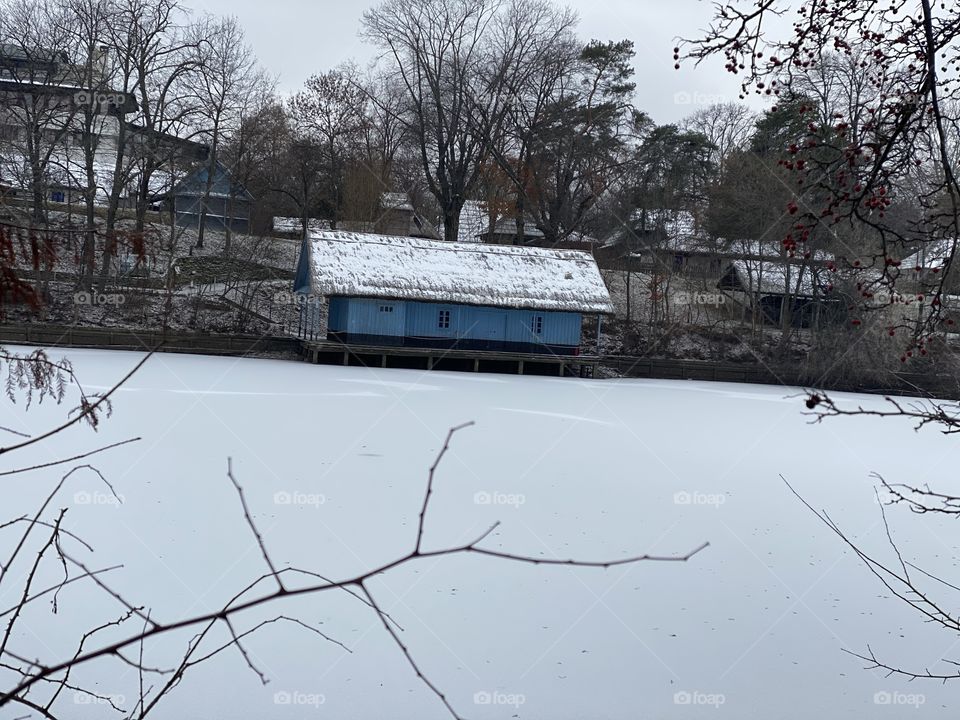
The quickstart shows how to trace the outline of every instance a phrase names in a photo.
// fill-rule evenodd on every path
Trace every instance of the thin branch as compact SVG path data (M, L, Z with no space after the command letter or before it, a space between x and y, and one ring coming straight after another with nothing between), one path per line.
M259 546L262 556L278 585L281 594L287 591L274 564L267 550L264 540L255 523L250 512L242 487L234 477L232 469L232 459L228 458L228 464L227 475L237 492L241 503L245 519Z

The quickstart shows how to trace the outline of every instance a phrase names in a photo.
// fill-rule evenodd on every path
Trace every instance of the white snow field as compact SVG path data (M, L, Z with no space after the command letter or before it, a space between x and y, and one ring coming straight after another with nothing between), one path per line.
M889 678L843 651L867 651L906 669L951 670L940 658L960 659L960 642L893 598L850 550L793 496L779 474L871 551L891 561L870 472L881 472L892 482L939 482L955 490L956 440L894 419L834 419L812 426L795 388L687 382L567 379L328 367L280 361L157 355L116 394L113 416L98 431L76 426L50 442L4 456L0 471L69 456L134 436L144 439L90 459L124 499L118 505L94 473L81 469L69 479L51 509L68 508L65 525L93 546L64 545L91 569L123 564L103 579L161 623L217 609L266 569L226 471L229 456L274 562L342 579L406 553L413 544L428 471L449 427L472 419L477 425L459 432L438 471L424 542L427 549L468 542L497 520L503 523L485 542L493 548L548 558L613 559L638 553L683 554L706 540L712 545L687 563L644 563L607 569L535 566L470 555L420 560L371 581L374 596L404 629L402 637L423 670L463 717L577 720L955 718L956 685ZM441 703L417 678L372 611L341 590L291 599L234 617L237 633L278 615L301 619L347 645L352 654L291 622L269 624L244 641L252 661L271 681L264 686L233 647L192 670L150 716L172 720L435 719L450 717ZM76 582L60 592L57 614L45 600L28 607L9 649L48 664L72 655L81 631L121 616L125 608L88 583ZM891 527L907 559L956 582L957 525L888 508ZM64 472L57 468L1 477L3 520L31 512ZM114 658L85 665L75 676L132 711L140 682L136 671ZM107 389L142 358L137 353L52 350L69 357L86 386ZM0 425L35 434L61 421L71 403L25 408L5 402ZM145 644L145 664L172 668L197 627ZM124 717L106 706L66 693L58 716L73 719ZM89 649L143 626L132 621L89 641ZM4 581L0 612L15 603L22 585ZM50 558L35 587L61 577ZM955 608L951 588L928 581L930 589ZM14 533L0 530L0 556L8 556ZM206 642L211 651L229 638L222 626ZM0 718L27 717L29 710L8 705ZM846 402L879 405L880 398L842 396ZM143 685L159 687L161 679L147 674ZM273 591L269 579L252 593Z

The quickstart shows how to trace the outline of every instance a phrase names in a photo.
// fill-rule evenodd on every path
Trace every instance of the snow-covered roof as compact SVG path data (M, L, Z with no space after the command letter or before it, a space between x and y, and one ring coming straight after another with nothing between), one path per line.
M380 203L383 209L398 210L403 210L413 212L414 210L407 194L403 193L384 192L381 196Z
M645 211L635 209L627 219L604 240L602 247L612 247L629 241L634 238L648 243L648 234L658 230L663 236L662 247L657 248L677 252L705 252L705 244L709 244L694 215L688 211L663 209L654 209ZM641 222L646 229L645 233L640 231Z
M613 313L613 305L596 263L590 255L579 251L478 244L464 244L413 238L329 231L312 233L302 257L297 290L317 295L391 298L463 304L593 313Z
M272 218L272 228L275 232L294 233L298 233L302 232L302 219L298 217L290 217L276 216ZM316 218L308 218L308 231L321 231L330 229L330 221Z
M747 239L729 240L721 238L716 241L719 248L724 248L721 253L728 255L733 254L756 258L781 258L783 251L783 246L779 241L773 240L760 241ZM827 262L835 259L834 253L822 250L811 250L811 259L820 262ZM802 254L802 250L796 254Z
M479 235L489 229L490 222L488 213L481 202L474 200L467 200L462 208L457 241L464 243L477 243L481 241Z
M599 239L581 232L576 231L568 235L564 240L565 243L576 243L588 246L594 246L599 244Z
M227 168L218 162L213 169L214 176L208 194L206 186L208 175L210 168L206 165L201 165L181 180L172 188L171 193L181 197L201 197L205 196L215 198L252 201L253 197L242 183L235 180Z
M957 241L953 239L943 239L926 243L916 252L901 261L901 270L909 270L920 267L926 270L941 269L949 258Z
M503 235L515 235L516 231L516 219L504 217L498 220L490 234ZM527 220L524 225L524 237L531 238L543 238L544 234L532 221ZM479 234L487 234L487 230L485 227Z
M688 211L661 211L663 218L662 220L664 228L668 237L680 242L689 242L702 239L703 237L696 219L693 214Z
M769 260L734 260L721 275L720 286L729 287L734 278L745 292L767 294L788 294L812 296L814 292L814 270L810 267L804 267L798 264Z

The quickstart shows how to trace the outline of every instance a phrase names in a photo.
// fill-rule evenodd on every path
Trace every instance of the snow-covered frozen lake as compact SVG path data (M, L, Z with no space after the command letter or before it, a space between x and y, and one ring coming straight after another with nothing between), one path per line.
M69 528L91 542L93 553L72 547L91 566L125 565L107 576L111 584L161 622L216 609L266 569L226 474L228 456L275 561L341 579L407 552L413 540L428 470L449 427L469 420L439 469L425 540L428 548L467 542L497 519L503 524L486 542L492 548L552 558L610 559L638 553L681 554L708 540L712 546L687 563L644 563L605 570L532 566L470 555L424 560L376 579L370 587L400 625L413 656L463 717L575 720L954 718L955 686L886 678L843 651L867 651L907 668L945 668L940 658L960 659L960 641L924 623L885 590L842 543L790 493L779 474L868 548L889 557L870 472L880 471L892 482L952 481L959 459L956 440L894 420L838 419L811 426L795 390L774 387L663 381L586 380L327 367L278 361L156 355L116 396L113 415L96 434L78 426L41 447L5 456L1 471L86 451L137 435L144 439L91 459L124 499L118 506L92 472L76 472L58 497ZM288 623L268 626L246 641L253 661L271 680L264 687L233 649L192 671L153 716L179 720L341 719L428 720L449 717L441 703L420 683L371 610L344 594L323 593L248 612L235 620L238 632L278 614L301 618L346 644L352 654ZM11 649L50 663L75 651L76 631L118 617L122 606L78 582L61 592L58 615L38 602L21 625ZM955 570L957 525L891 508L887 515L908 556L929 570ZM108 388L140 359L134 352L66 351L87 387ZM63 473L48 470L2 478L3 520L32 510ZM96 679L100 691L134 705L139 679L130 667L107 659L84 668L78 678ZM12 407L7 401L0 425L35 434L61 420L68 406ZM195 629L146 645L147 664L170 666ZM67 718L121 717L106 707L67 699ZM13 585L0 594L1 611L16 601ZM25 715L14 708L0 710L0 719Z

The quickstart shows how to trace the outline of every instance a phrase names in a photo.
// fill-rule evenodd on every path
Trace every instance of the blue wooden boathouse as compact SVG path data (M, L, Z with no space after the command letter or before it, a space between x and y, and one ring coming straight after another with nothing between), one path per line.
M579 352L583 315L599 316L613 312L610 297L593 257L579 251L448 242L422 239L329 231L316 232L304 241L293 290L302 296L301 334L361 345L488 350L574 355Z

